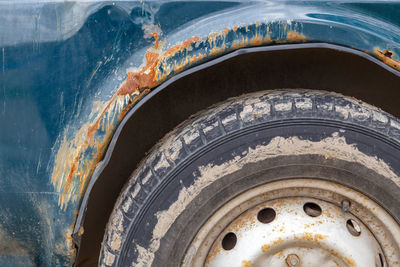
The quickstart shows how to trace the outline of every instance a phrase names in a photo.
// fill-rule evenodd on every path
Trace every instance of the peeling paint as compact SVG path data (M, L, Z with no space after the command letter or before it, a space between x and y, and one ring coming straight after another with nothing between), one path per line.
M59 200L59 206L65 209L70 201L80 199L97 164L103 157L112 136L118 125L130 109L155 87L174 75L188 68L193 65L240 48L280 43L294 43L312 41L299 31L302 27L302 23L279 22L256 23L252 25L234 26L230 29L225 28L220 32L214 32L203 38L194 36L168 49L164 49L166 40L159 41L162 31L157 27L149 36L154 39L154 45L145 52L144 62L140 69L128 70L126 79L109 101L93 106L91 114L92 120L81 127L72 138L67 138L68 126L65 131L64 136L60 138L58 151L55 157L55 161L51 179L54 186L61 194ZM386 64L400 70L400 63L392 58L388 56L389 51L382 51L375 49L376 56ZM288 107L282 106L283 109Z
M154 32L150 35L154 40L154 45L146 52L144 62L141 69L127 73L127 78L108 102L94 105L90 117L94 119L87 123L82 125L72 138L67 138L68 127L63 137L61 138L52 173L52 182L57 191L61 193L59 200L59 206L64 209L70 201L80 199L98 162L102 159L113 134L119 123L131 108L155 87L175 74L207 59L244 47L264 45L274 43L286 43L303 42L307 40L303 34L296 32L297 28L286 22L274 22L270 23L259 23L231 29L225 28L222 32L212 33L206 38L195 36L164 51L165 41L159 41L159 33ZM285 31L273 32L273 29L282 29L281 24L285 24Z
M382 51L376 48L374 50L374 54L383 62L387 65L395 69L400 71L400 61L398 60L393 59L394 53L394 52L388 50L384 50Z

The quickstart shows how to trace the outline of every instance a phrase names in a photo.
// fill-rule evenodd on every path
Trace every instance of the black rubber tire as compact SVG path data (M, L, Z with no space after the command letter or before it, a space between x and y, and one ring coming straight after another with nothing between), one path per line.
M385 112L357 100L333 93L305 90L274 90L255 93L228 100L194 116L164 138L139 165L122 192L108 223L99 261L100 266L179 266L186 249L203 223L224 203L239 194L258 185L283 179L298 178L318 178L336 182L360 191L380 204L399 222L400 218L400 161L400 124L398 120Z

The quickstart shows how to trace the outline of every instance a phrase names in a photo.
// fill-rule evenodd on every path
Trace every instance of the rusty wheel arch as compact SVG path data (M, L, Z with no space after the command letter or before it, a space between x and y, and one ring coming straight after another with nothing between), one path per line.
M352 49L324 43L305 43L303 44L280 45L240 49L185 71L173 77L153 90L129 111L119 126L111 141L104 158L98 165L90 181L81 206L75 226L73 237L75 243L79 249L76 265L92 264L97 262L106 223L121 189L137 165L147 152L166 134L190 116L206 108L227 98L255 91L280 88L303 88L333 91L357 98L382 109L400 118L400 109L396 103L400 96L400 73L368 54Z

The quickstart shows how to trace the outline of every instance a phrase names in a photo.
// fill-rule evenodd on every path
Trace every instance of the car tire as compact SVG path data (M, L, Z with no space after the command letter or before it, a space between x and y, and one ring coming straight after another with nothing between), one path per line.
M106 230L99 261L101 266L180 266L197 232L217 210L230 200L252 188L270 183L303 178L318 179L345 186L363 194L383 208L396 222L400 222L400 161L400 121L379 109L352 98L329 92L299 89L295 90L278 90L258 92L230 99L197 114L180 125L157 144L137 167L124 188L115 206Z

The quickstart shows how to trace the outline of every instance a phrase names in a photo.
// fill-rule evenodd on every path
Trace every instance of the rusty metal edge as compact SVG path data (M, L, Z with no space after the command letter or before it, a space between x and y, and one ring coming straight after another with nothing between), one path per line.
M202 70L232 58L240 55L261 52L267 52L287 50L319 48L324 49L329 49L352 54L362 57L376 64L397 76L400 77L400 71L393 68L373 56L362 51L347 47L328 43L303 43L299 44L287 44L268 46L242 48L229 53L184 71L172 77L157 87L145 96L135 105L130 109L117 128L106 151L104 158L97 166L90 180L81 203L73 231L72 236L74 244L79 248L80 244L80 236L78 233L81 227L83 226L85 218L85 214L91 191L94 185L102 172L109 162L115 147L115 145L122 130L127 122L139 108L155 95L176 81L195 72Z

